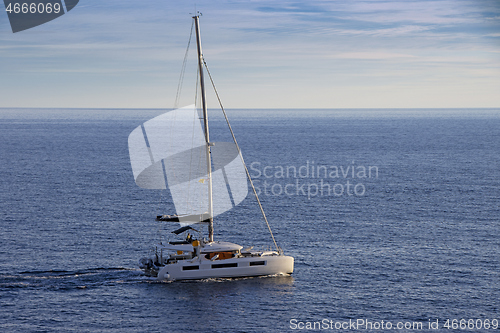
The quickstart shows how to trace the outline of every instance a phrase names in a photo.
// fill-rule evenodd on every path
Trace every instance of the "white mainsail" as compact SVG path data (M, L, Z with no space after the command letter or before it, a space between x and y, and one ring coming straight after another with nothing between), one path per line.
M209 215L207 160L206 159L206 142L198 113L195 107L191 106L186 107L167 112L148 121L135 129L129 136L129 150L131 163L136 184L142 188L151 189L169 189L181 224L197 223L223 213L244 200L248 193L248 187L245 169L237 148L234 143L214 143L211 148L212 166L213 208L213 216Z

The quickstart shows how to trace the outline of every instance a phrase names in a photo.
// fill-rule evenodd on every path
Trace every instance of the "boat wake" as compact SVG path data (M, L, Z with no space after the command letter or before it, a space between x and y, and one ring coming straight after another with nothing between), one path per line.
M71 271L61 270L33 271L26 271L10 274L0 274L0 290L5 290L19 288L60 290L83 289L104 286L109 286L127 283L136 283L145 281L145 277L142 275L140 270L120 267L113 267L109 268L103 267Z
M221 283L243 281L255 281L261 283L268 281L273 284L288 284L293 283L294 279L290 274L285 274L280 273L274 274L260 276L246 277L234 277L226 278L228 277L212 278L208 278L192 280L170 281L165 280L161 281L151 278L150 282L154 283L167 284L175 282L176 283L190 284L203 283Z

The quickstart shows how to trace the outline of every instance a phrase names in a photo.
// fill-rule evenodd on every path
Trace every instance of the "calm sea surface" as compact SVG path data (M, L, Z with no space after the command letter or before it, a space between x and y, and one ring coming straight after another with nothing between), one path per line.
M169 196L135 186L128 156L127 137L141 123L163 112L159 110L0 109L0 332L284 332L310 328L319 331L379 331L406 332L429 331L429 321L439 327L436 331L449 332L445 321L473 319L473 328L459 331L500 331L492 328L500 319L500 110L228 110L229 117L276 237L284 252L295 257L295 273L291 276L187 282L160 283L143 275L136 264L159 238L159 228L167 235L177 226L154 222L156 213L173 213ZM273 243L250 195L240 206L216 220L216 239L235 242L244 246L267 246ZM210 134L220 141L226 138L220 116L214 116ZM354 329L352 323L362 324Z

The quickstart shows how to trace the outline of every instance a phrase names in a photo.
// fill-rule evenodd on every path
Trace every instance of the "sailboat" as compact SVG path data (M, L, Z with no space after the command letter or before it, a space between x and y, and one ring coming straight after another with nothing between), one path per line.
M272 232L224 109L220 103L229 130L234 142L211 142L210 137L204 78L204 70L211 76L202 54L199 21L200 14L193 16L196 35L198 66L198 81L201 98L201 111L192 105L167 112L145 122L130 133L128 141L131 165L136 184L142 188L151 189L169 190L175 209L175 214L157 215L156 220L162 222L176 222L181 226L172 233L183 236L181 240L162 242L154 245L151 257L142 258L139 262L139 267L148 275L163 281L188 280L214 278L233 278L292 274L294 267L294 258L286 255L277 244ZM248 196L249 183L252 189L264 220L270 233L275 249L271 250L253 250L253 246L246 247L233 243L214 239L214 224L219 223L216 217L232 209ZM208 238L203 237L203 233L199 229L207 226Z

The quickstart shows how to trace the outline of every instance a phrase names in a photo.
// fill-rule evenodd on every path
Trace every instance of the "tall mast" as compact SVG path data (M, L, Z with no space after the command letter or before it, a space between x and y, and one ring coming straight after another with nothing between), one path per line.
M209 237L209 242L213 242L213 205L212 182L212 170L210 154L211 154L209 135L208 119L204 81L203 58L202 50L201 45L201 40L199 24L199 14L192 17L195 21L196 38L197 42L198 63L200 80L201 96L202 101L203 117L205 134L206 144L207 169L208 179L208 193L209 215L210 216L209 221L208 229Z

